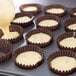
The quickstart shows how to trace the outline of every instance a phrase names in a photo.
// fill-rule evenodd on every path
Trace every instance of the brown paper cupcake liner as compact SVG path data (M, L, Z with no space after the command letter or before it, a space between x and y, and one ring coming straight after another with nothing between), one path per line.
M57 4L52 4L54 5L49 5L44 8L44 12L45 14L56 15L60 17L62 17L66 15L67 10L65 6ZM51 8L60 8L64 10L64 13L59 14L49 13L45 11Z
M24 46L19 48L14 51L16 52L13 52L13 58L15 62L16 65L24 69L32 69L36 68L42 64L44 60L44 57L43 50L39 47L35 45L26 45L28 46ZM29 66L27 65L28 66L20 64L16 62L16 57L21 53L29 51L31 51L29 50L37 52L42 56L42 60L37 63L36 65L31 65Z
M65 19L64 26L66 31L69 32L76 32L76 30L69 29L68 26L70 26L70 24L72 24L76 23L76 17L72 18L70 18L66 20Z
M5 61L9 59L12 53L13 49L12 45L9 41L2 39L0 39L0 63Z
M16 13L15 16L14 20L15 19L21 17L27 16L31 18L31 21L30 21L26 23L20 23L12 22L10 23L16 25L20 25L20 26L25 28L26 27L31 26L33 23L34 16L23 13Z
M72 32L67 32L69 33L65 33L61 35L57 38L57 43L58 47L62 50L70 50L76 52L76 48L65 47L60 45L59 42L65 38L70 37L76 37L76 33Z
M54 15L47 15L39 17L39 18L35 21L37 28L47 28L51 31L53 31L59 28L60 26L60 18ZM40 21L45 20L47 19L52 19L58 21L58 24L56 26L52 26L48 27L49 26L45 27L41 26L39 24Z
M53 42L53 37L52 32L49 31L51 30L40 28L36 29L35 29L27 33L26 37L25 37L28 45L29 44L37 45L43 48L44 47L48 46L49 45ZM36 43L33 43L28 40L29 37L34 34L39 33L41 32L47 34L52 38L46 43L40 43L42 44L38 43L40 44Z
M72 57L76 59L76 57L75 53L69 50L60 50L62 51L57 51L52 54L48 57L47 62L49 69L53 72L60 75L65 75L73 73L75 71L76 67L71 69L71 70L64 71L62 72L63 71L59 71L56 69L51 67L53 66L50 66L50 63L54 58L62 56L67 56Z
M11 25L9 28L10 32L12 32L17 31L19 34L19 36L15 38L11 39L4 39L10 41L11 43L15 43L19 41L23 38L23 28L17 25ZM3 32L0 33L0 38L5 34L2 34Z
M19 8L22 13L33 15L38 15L42 10L42 5L38 4L23 4L25 5L21 5L20 8ZM24 11L23 9L27 7L30 7L28 6L33 6L37 7L37 10L35 11Z
M70 13L71 18L72 17L76 17L73 13L75 13L76 11L76 6L75 8L71 8Z

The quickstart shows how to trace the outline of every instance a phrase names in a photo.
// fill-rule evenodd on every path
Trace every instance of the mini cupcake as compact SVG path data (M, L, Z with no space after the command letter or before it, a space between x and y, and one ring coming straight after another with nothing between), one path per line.
M75 53L72 52L68 50L61 50L63 51L59 51L55 52L48 57L48 66L51 71L56 73L58 74L67 75L65 74L70 74L75 71L76 65L76 58Z
M9 27L9 32L6 31L6 34L3 33L4 32L0 33L0 39L4 39L10 41L11 43L15 43L19 41L23 38L23 28L17 25L12 25ZM6 29L5 29L6 30ZM3 33L3 34L2 34Z
M45 28L46 29L47 28L51 30L52 31L53 31L59 28L60 24L60 20L59 17L52 15L44 15L46 16L42 16L38 18L35 22L37 27L40 28Z
M65 20L64 24L65 26L65 30L69 32L71 31L72 32L76 32L76 18L74 17L75 18L70 18L66 20Z
M15 52L13 52L13 57L16 65L22 68L27 69L33 69L39 66L43 61L44 60L43 55L43 50L37 46L33 45L29 45L27 46L23 46L15 50Z
M12 53L13 47L12 49L12 45L9 41L2 39L0 39L0 63L5 61L9 59Z
M66 12L66 7L62 5L54 4L53 5L49 5L44 8L45 15L46 14L55 15L61 17L65 16Z
M34 15L38 15L42 10L42 6L39 4L25 4L20 6L20 11L26 14Z
M76 8L72 8L70 12L71 17L76 17Z
M16 13L15 17L11 24L19 25L23 27L27 27L32 25L33 24L33 20L34 16L22 13Z
M27 44L32 44L37 45L41 47L45 47L52 43L53 39L52 33L47 29L39 28L40 29L35 29L27 33L26 38Z
M59 36L57 40L58 47L61 49L66 50L76 51L76 33L74 32L67 32L69 33L65 33Z

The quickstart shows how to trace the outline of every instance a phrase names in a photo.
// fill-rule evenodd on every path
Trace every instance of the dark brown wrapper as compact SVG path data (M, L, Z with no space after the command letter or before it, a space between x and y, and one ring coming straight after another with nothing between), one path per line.
M68 26L72 24L76 24L76 17L72 17L74 18L70 18L64 21L64 23L65 31L70 32L76 32L76 30L69 29Z
M12 32L16 31L20 34L19 35L17 38L11 39L4 39L10 41L11 43L15 43L19 41L23 38L23 28L17 25L11 25L9 28L10 32ZM0 39L4 34L2 31L0 34Z
M75 71L76 67L71 69L71 70L64 71L62 72L63 71L59 71L56 69L51 67L53 66L50 66L50 62L55 58L62 56L66 56L75 58L76 60L76 56L75 53L69 50L60 50L62 51L57 51L50 55L49 56L47 60L47 63L50 70L55 73L61 75L65 75L73 73Z
M57 39L57 43L58 47L62 50L70 50L76 52L76 46L75 48L65 47L60 45L60 41L68 37L76 37L76 35L74 35L74 32L66 32L68 33L61 34Z
M20 9L21 12L27 14L34 15L34 16L39 14L42 10L42 5L38 4L23 4L25 5L21 5L19 9ZM27 7L30 7L28 6L33 6L37 7L37 11L24 11L23 9Z
M35 45L26 45L28 46L23 46L15 50L15 52L13 52L13 58L15 62L16 65L24 69L33 69L39 66L43 63L44 59L44 57L43 50L39 47ZM20 64L16 62L16 57L21 53L29 51L31 51L29 50L37 52L42 56L42 60L37 63L36 65L31 65L29 66L27 65L28 66Z
M56 4L52 4L54 5L49 5L44 8L44 13L47 14L59 16L60 18L66 15L67 11L66 7L62 5ZM50 9L51 8L60 8L64 10L64 12L60 14L55 14L46 12L46 10Z
M26 17L32 18L32 20L26 23L21 23L11 22L11 24L16 25L20 25L20 26L25 28L26 27L31 26L33 23L34 16L23 13L16 13L15 16L14 20L15 19L21 17L28 16Z
M72 17L76 17L74 14L75 12L76 14L76 6L75 8L71 8L70 13L71 18Z
M50 30L50 31L54 31L60 27L60 18L54 15L44 15L46 16L42 16L36 19L38 20L35 21L37 28L45 28L46 30L46 28ZM46 19L55 20L59 23L55 26L45 27L39 25L39 21L40 22L44 20L48 20Z
M3 39L0 39L0 63L6 61L10 58L11 54L12 54L13 48L12 44L8 41Z
M27 33L26 38L27 44L30 44L37 45L43 48L44 47L45 47L49 45L53 42L53 37L52 32L49 31L51 30L40 28L36 29L35 29ZM52 38L46 43L40 43L42 44L38 43L40 44L36 43L33 43L28 40L29 37L34 34L39 33L41 32L47 34Z

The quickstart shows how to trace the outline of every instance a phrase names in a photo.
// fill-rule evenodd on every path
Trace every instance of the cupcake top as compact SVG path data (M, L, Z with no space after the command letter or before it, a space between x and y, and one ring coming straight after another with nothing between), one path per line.
M42 56L37 52L33 51L29 51L21 53L16 57L16 62L23 65L28 66L30 66L31 64L31 66L35 65L42 60Z
M64 21L65 29L66 31L70 31L75 32L76 30L76 18L74 17L72 18L70 18Z
M42 63L44 58L43 59L44 55L43 57L43 51L40 47L33 45L26 45L28 46L23 46L17 49L13 52L13 57L16 65L22 68L27 69L32 69L37 67Z
M42 8L40 4L24 4L20 6L20 11L26 13L26 14L37 15L42 11Z
M76 30L76 23L72 24L70 24L67 28L72 30Z
M33 11L37 11L38 10L36 6L29 6L24 8L23 7L23 11L30 11L28 12Z
M5 39L9 40L7 39L13 39L19 37L21 35L17 32L7 32L7 34L5 34L0 38Z
M27 16L22 16L24 17L19 17L13 20L14 23L26 23L31 21L33 19Z
M66 14L66 7L62 5L54 4L53 5L49 5L44 8L45 15L46 14L57 15L57 16L62 17Z
M30 42L40 44L49 42L49 41L51 38L52 37L48 35L48 34L40 32L40 33L33 34L28 38L28 42L29 40Z
M68 37L66 38L65 38L59 42L60 45L64 47L72 48L76 48L76 38L74 37Z
M26 38L27 43L30 44L37 45L41 47L45 47L52 43L53 39L52 35L52 31L51 33L50 30L42 28L37 28L39 29L35 29L27 33Z
M36 26L39 28L45 28L46 29L47 28L51 30L52 31L53 31L59 28L60 24L59 26L60 22L60 18L58 16L52 15L44 15L46 16L42 16L36 19L38 20L34 21L36 22Z
M60 56L55 58L50 62L50 66L56 70L63 72L64 71L65 72L72 69L76 67L76 62L75 58L66 56Z
M64 10L63 9L59 7L60 8L51 8L47 10L45 11L49 13L59 14L64 13Z
M58 21L51 19L45 19L47 20L42 20L39 24L39 26L46 27L50 27L58 25Z

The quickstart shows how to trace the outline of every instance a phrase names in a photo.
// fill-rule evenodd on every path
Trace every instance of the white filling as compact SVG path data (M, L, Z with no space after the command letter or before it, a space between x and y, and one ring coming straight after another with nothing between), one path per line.
M64 13L64 10L60 8L51 8L45 11L49 13L59 14Z
M67 27L72 30L76 30L76 23L74 24L72 24Z
M60 56L62 57L58 57L54 59L50 62L50 64L52 68L55 68L55 70L62 71L62 72L65 71L70 70L76 67L76 60L74 58L66 56Z
M22 10L30 12L31 11L37 11L37 7L33 6L30 6L26 7Z
M13 22L18 23L26 23L31 21L32 19L30 17L26 16L22 17L20 17L13 20Z
M69 38L66 38L60 41L60 45L66 47L72 48L76 48L76 38L72 37L67 37Z
M48 34L44 33L36 33L38 34L34 34L29 37L28 40L33 43L45 43L49 42L49 41L51 38Z
M8 32L2 36L2 39L13 39L18 37L19 35L19 33L17 32Z
M48 27L55 26L59 23L55 20L44 20L40 22L39 25L39 26Z
M76 12L74 14L76 17Z
M27 51L29 52L25 52L18 55L16 59L16 62L23 65L30 65L28 66L32 65L35 65L40 61L42 60L42 56L38 53L33 51Z

